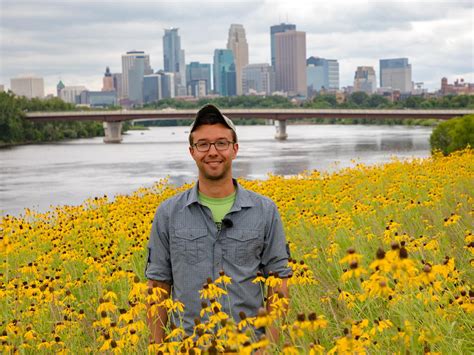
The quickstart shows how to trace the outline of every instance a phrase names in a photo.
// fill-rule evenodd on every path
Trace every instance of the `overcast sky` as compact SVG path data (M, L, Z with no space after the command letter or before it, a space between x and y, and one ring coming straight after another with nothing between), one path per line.
M46 94L55 92L55 86L60 79L67 85L83 85L92 90L100 90L105 67L109 66L112 72L121 72L121 55L130 50L143 50L150 55L151 66L155 70L163 69L162 39L165 28L178 27L186 62L196 61L212 63L214 48L225 48L230 24L235 23L244 25L249 46L249 63L270 63L270 26L282 22L295 23L298 30L307 32L307 55L340 60L340 86L353 85L353 76L357 66L367 65L375 68L379 82L378 60L382 58L408 57L411 64L413 81L422 82L431 90L439 89L441 77L446 76L450 82L459 77L474 83L474 9L472 0L330 0L301 0L203 1L195 0L177 1L67 0L0 0L0 83L9 88L10 78L25 75L35 75L45 77Z

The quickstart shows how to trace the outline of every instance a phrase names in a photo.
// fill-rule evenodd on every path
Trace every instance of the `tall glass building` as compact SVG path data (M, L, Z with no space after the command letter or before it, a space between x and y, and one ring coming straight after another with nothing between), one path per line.
M334 91L339 89L339 64L337 60L333 59L328 59L316 57L312 57L314 56L308 58L306 62L307 66L307 80L308 92L317 92L323 90Z
M177 96L186 96L186 76L185 57L185 53L183 49L181 49L181 41L178 32L179 28L171 28L169 29L165 29L165 33L163 37L163 53L164 71L174 73L175 75L175 83L176 87L175 92Z
M211 90L211 65L198 62L192 62L186 66L186 74L188 93L193 96L198 97L199 90L198 89L204 80L205 83L205 95L209 94Z
M390 88L394 90L398 90L403 93L411 92L413 87L412 82L412 71L411 64L408 63L408 58L396 58L392 59L382 59L379 61L380 67L380 88Z
M222 96L236 96L236 75L234 59L232 50L228 49L216 49L214 53L214 66L213 70L214 78L214 91Z

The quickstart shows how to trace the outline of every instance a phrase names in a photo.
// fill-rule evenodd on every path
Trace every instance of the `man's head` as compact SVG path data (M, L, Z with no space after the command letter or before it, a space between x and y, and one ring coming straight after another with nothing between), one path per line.
M231 120L225 116L213 105L207 105L199 110L193 123L190 130L189 140L190 146L189 151L199 169L200 179L204 179L214 181L232 177L232 160L236 157L238 150L237 137L235 127Z
M190 128L189 141L191 147L194 143L193 138L193 133L199 126L204 125L211 125L215 124L220 123L229 128L232 132L232 136L233 142L237 143L237 137L235 125L233 123L230 119L222 114L216 106L209 104L207 104L200 109L197 114Z

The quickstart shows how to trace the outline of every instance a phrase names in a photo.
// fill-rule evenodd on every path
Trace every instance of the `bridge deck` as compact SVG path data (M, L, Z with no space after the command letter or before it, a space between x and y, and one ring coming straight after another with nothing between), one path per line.
M387 118L406 119L424 119L429 118L446 119L469 114L474 114L474 110L417 110L413 109L393 110L355 109L222 109L223 114L231 118L255 119L257 118L279 120L315 118L356 118L379 119ZM26 113L26 119L34 121L59 121L72 120L76 121L87 120L91 120L108 122L134 120L176 120L191 119L195 117L197 110L193 109L187 110L165 109L161 110L146 110L94 111L75 111L53 112L34 112Z

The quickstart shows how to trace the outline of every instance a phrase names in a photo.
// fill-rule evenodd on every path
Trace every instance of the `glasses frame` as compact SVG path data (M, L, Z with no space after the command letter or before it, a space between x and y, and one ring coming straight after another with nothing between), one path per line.
M231 144L233 145L237 142L233 141L230 141L222 139L214 142L201 142L204 143L209 144L209 148L205 150L200 150L197 145L198 145L198 143L194 143L192 146L198 151L204 153L204 152L208 152L211 148L213 145L217 152L218 151L224 151L228 150ZM224 149L218 149L216 143L221 142L222 142L224 141L228 144L226 148Z

